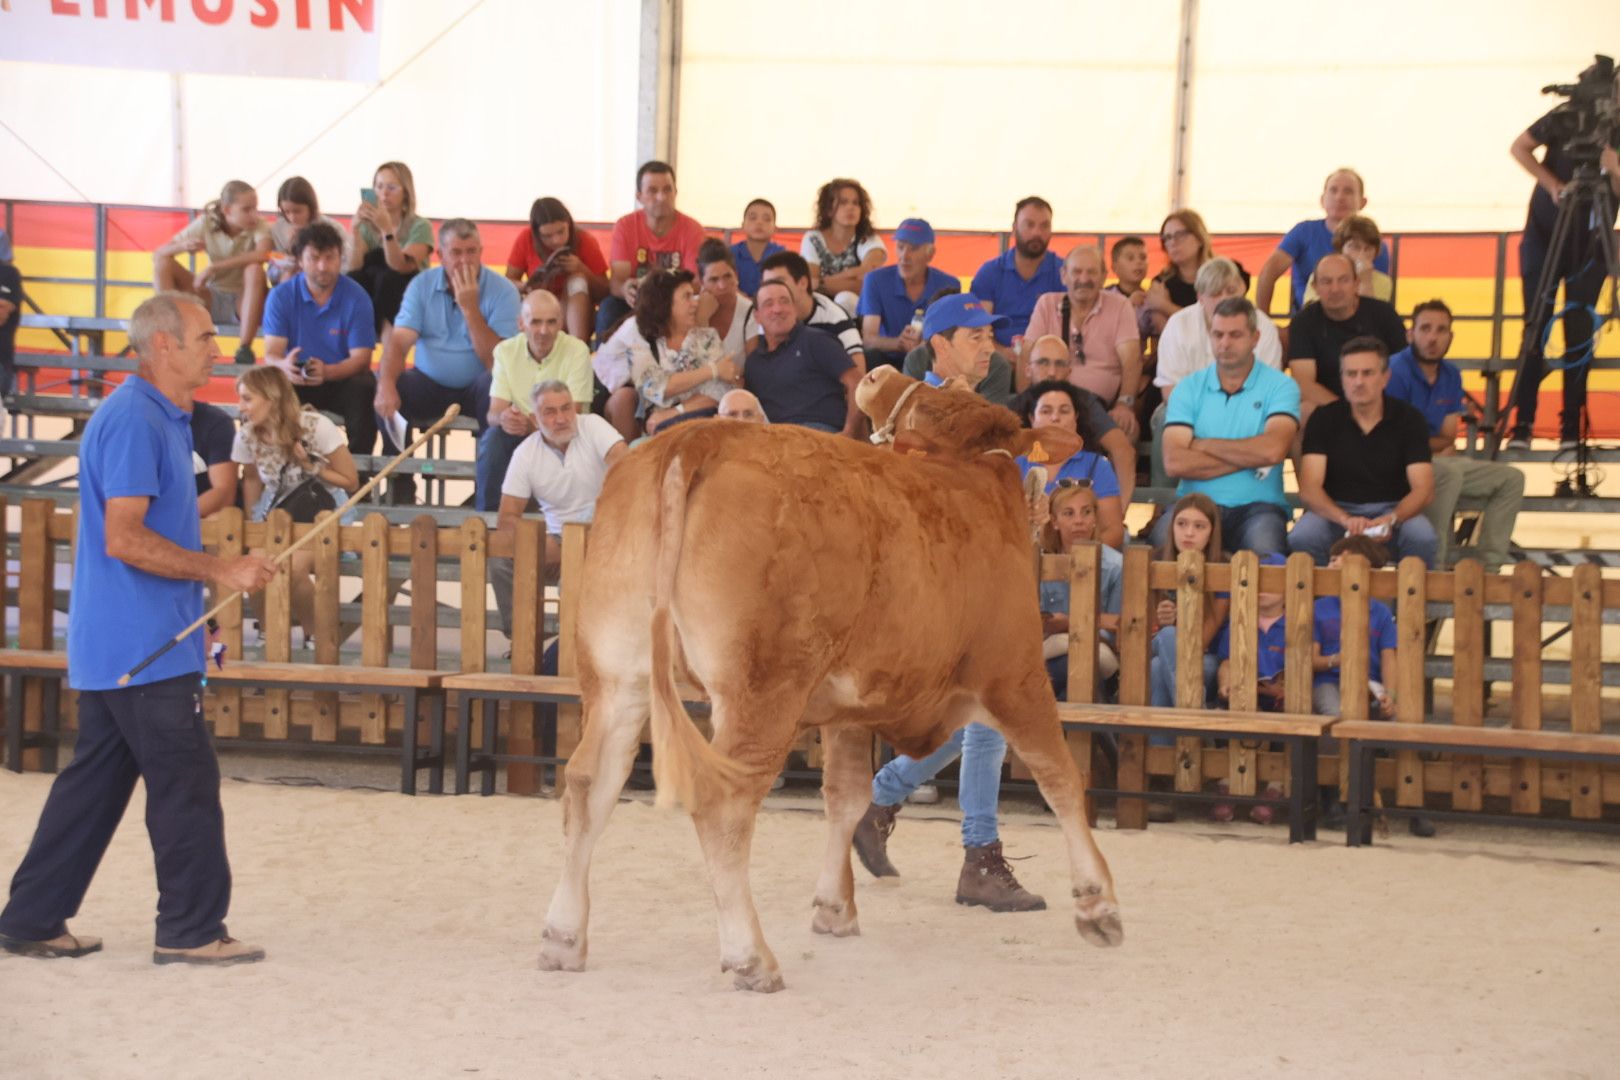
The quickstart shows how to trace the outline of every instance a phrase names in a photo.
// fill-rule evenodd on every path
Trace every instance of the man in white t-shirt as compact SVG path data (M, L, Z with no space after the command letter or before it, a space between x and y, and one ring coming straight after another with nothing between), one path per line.
M532 398L538 427L513 453L502 487L497 530L513 531L533 498L546 520L544 570L547 580L555 580L561 557L561 534L564 523L590 522L608 470L628 449L621 435L601 416L578 413L575 400L566 382L548 379L535 385ZM510 610L513 571L510 559L493 559L490 571L504 630L510 635Z
M1167 322L1159 342L1154 383L1168 393L1182 378L1216 362L1208 329L1215 309L1225 298L1245 296L1246 286L1242 272L1232 260L1218 256L1205 263L1198 271L1194 282L1199 303L1175 313ZM1281 344L1275 323L1263 312L1258 312L1260 338L1255 350L1256 361L1279 370L1283 369Z

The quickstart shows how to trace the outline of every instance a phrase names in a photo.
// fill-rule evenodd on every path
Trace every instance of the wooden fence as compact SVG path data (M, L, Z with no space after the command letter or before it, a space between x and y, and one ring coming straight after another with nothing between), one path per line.
M1155 595L1174 593L1180 626L1199 626L1211 595L1226 594L1233 614L1233 710L1254 710L1256 610L1260 591L1283 594L1287 627L1283 711L1311 712L1312 608L1316 597L1339 596L1343 613L1342 718L1367 718L1368 601L1381 599L1395 610L1398 632L1395 670L1384 675L1396 692L1398 721L1424 722L1431 674L1437 662L1451 670L1451 707L1442 722L1475 727L1485 724L1488 627L1493 620L1512 624L1510 727L1530 731L1544 727L1543 686L1549 673L1570 684L1567 729L1591 734L1603 731L1603 685L1620 683L1620 666L1602 658L1601 627L1620 616L1620 581L1604 580L1596 566L1580 566L1567 578L1522 563L1509 574L1488 576L1472 561L1444 573L1427 571L1417 559L1375 572L1358 556L1336 570L1315 567L1301 554L1281 566L1261 566L1251 552L1219 565L1186 554L1177 563L1153 562L1147 547L1125 550L1117 699L1121 707L1146 707ZM314 546L314 650L293 649L289 579L280 575L265 596L263 660L472 672L499 669L505 662L489 641L488 587L490 559L514 559L512 673L536 674L549 618L561 628L560 674L573 674L572 626L577 615L577 581L589 533L582 525L566 529L560 599L549 600L541 573L542 525L526 519L514 533L494 533L478 518L447 529L426 518L398 527L376 515L326 533ZM1479 756L1402 753L1379 763L1378 782L1403 807L1438 798L1457 810L1484 810L1487 799L1505 801L1513 813L1597 819L1620 803L1620 769L1519 760L1486 764ZM207 714L217 735L290 743L384 745L396 738L404 717L379 696L218 687L207 696ZM1270 782L1289 783L1284 755L1258 743L1181 738L1172 746L1148 746L1143 735L1119 737L1119 787L1141 790L1149 777L1170 777L1176 790L1191 791L1223 778L1235 795L1253 794ZM56 569L60 544L71 562L75 515L44 500L25 500L13 543L18 567L15 590L0 582L0 605L14 610L18 632L7 648L59 649ZM1094 639L1099 549L1087 545L1074 556L1045 556L1042 577L1072 582L1068 702L1099 701ZM264 523L248 523L230 509L204 522L204 544L216 554L282 550L311 526L294 525L279 513ZM1202 645L1191 634L1179 636L1178 704L1196 706L1202 695ZM535 733L534 706L510 705L501 726L512 752L531 752ZM1568 620L1572 658L1560 666L1542 662L1543 624ZM235 606L220 621L230 658L243 657L243 612ZM578 708L561 706L557 749L565 757L578 737ZM1437 658L1429 648L1435 620L1453 620L1454 656ZM42 708L40 686L28 679L24 687L24 726L38 731ZM508 772L509 790L534 790L535 770L514 764ZM1330 784L1343 779L1337 755L1321 756L1317 780ZM1120 824L1140 825L1140 801L1120 800ZM23 766L39 767L32 749ZM63 712L71 726L70 694Z

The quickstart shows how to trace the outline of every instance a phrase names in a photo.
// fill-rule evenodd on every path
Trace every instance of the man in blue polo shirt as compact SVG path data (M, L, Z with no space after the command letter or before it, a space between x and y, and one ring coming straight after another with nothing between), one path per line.
M1390 379L1385 393L1416 408L1427 422L1434 475L1434 498L1425 512L1439 540L1435 568L1448 569L1455 559L1453 520L1458 499L1464 496L1486 500L1477 535L1478 556L1488 572L1497 572L1507 560L1512 531L1524 497L1524 474L1513 465L1465 457L1456 451L1457 430L1463 407L1463 387L1459 369L1444 358L1452 342L1452 314L1445 302L1435 299L1420 304L1414 309L1407 347L1390 357Z
M257 591L275 575L275 565L260 556L219 559L203 551L192 463L190 416L193 391L207 383L219 353L208 308L190 294L162 293L140 304L131 318L129 336L140 366L97 410L84 431L79 458L80 507L67 645L69 684L79 692L78 738L72 763L55 779L0 918L0 947L17 954L45 958L76 957L101 949L100 939L68 933L65 920L74 917L139 778L146 786L146 822L157 866L158 896L154 962L220 965L263 959L265 953L228 936L224 922L232 890L219 794L220 773L200 704L205 635L199 630L120 687L119 679L203 614L203 581L222 591Z
M266 362L282 368L289 375L301 403L342 415L351 454L371 455L378 435L373 403L378 385L371 368L376 336L372 301L364 287L342 273L343 236L332 225L319 221L298 231L292 250L300 272L272 288L266 303L264 325Z
M398 414L413 426L437 421L451 404L460 404L462 415L476 419L481 437L487 423L495 346L518 333L520 298L514 283L481 265L482 244L476 224L465 218L445 220L438 231L440 266L420 273L410 282L384 350L375 400L386 454L398 454L400 447L394 440L389 423ZM406 475L393 493L396 501L415 488ZM407 371L403 360L415 348L414 366Z
M1228 551L1253 550L1263 554L1284 552L1290 509L1283 490L1282 466L1299 425L1300 392L1295 381L1273 368L1256 362L1255 349L1260 339L1256 308L1241 296L1226 299L1216 307L1209 331L1215 363L1181 379L1171 392L1162 438L1164 466L1170 476L1179 478L1178 496L1201 491L1220 507L1223 544ZM1170 515L1162 515L1154 534L1155 543L1162 543L1170 525Z
M895 230L896 265L882 267L868 273L864 281L857 309L868 370L883 362L901 368L906 355L922 341L921 326L924 313L935 296L942 289L960 289L960 281L930 266L935 250L933 229L925 220L910 217Z
M1001 347L1010 348L1015 339L1024 335L1037 300L1042 294L1063 291L1062 260L1049 250L1054 214L1049 203L1041 197L1031 195L1016 204L1011 247L1001 255L984 263L972 279L970 292L985 301L994 312L1007 318L1008 322L995 331L995 340Z
M799 319L794 289L782 280L764 280L755 299L755 317L763 333L759 348L747 358L743 372L743 387L756 395L771 423L800 425L859 439L862 423L854 392L863 374L834 336L808 329Z
M1306 288L1317 263L1322 258L1334 252L1334 233L1342 222L1364 209L1367 203L1362 177L1354 169L1340 168L1326 178L1320 203L1326 217L1301 221L1288 231L1262 268L1256 284L1256 305L1269 313L1275 285L1284 273L1293 273L1289 312L1304 309ZM1387 242L1382 244L1374 262L1374 269L1389 273L1389 251Z

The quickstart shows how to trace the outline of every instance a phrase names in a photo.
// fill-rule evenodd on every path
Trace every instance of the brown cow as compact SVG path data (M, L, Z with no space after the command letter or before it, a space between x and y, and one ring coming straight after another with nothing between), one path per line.
M1064 742L1041 652L1041 627L1027 521L1014 455L1033 447L1038 433L1020 430L1013 414L970 393L926 387L885 366L860 383L857 401L881 429L950 450L927 457L889 452L797 427L715 423L685 424L629 453L610 473L598 503L585 563L577 644L584 705L584 734L566 769L564 866L543 929L542 968L580 971L586 962L589 858L629 772L649 708L659 801L679 800L691 811L717 898L722 970L733 971L738 988L773 992L784 985L775 957L764 940L750 893L748 866L756 811L795 740L810 727L822 728L829 843L815 890L813 930L840 936L859 933L850 858L852 835L870 797L872 731L911 756L924 756L973 719L996 726L1030 769L1066 835L1078 932L1095 945L1116 945L1123 936L1110 874L1084 819L1082 777ZM704 739L676 695L678 675L705 689L712 703L713 742Z

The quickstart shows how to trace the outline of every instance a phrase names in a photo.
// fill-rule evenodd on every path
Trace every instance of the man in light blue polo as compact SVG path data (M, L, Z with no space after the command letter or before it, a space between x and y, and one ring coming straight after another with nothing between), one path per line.
M78 957L101 949L101 940L68 931L139 779L145 782L146 823L155 859L158 893L154 962L217 965L260 961L266 952L230 937L224 926L232 888L219 793L220 773L200 702L205 638L200 629L119 686L120 679L203 615L203 581L226 593L258 590L274 576L276 565L258 555L221 559L203 551L193 469L190 425L194 391L207 383L219 353L208 309L193 295L166 291L142 303L130 319L129 337L140 366L96 411L85 429L79 456L80 509L67 643L69 683L79 693L78 736L72 761L53 782L30 847L11 882L9 899L0 917L0 947L15 954L43 958Z
M1049 203L1041 197L1032 195L1019 201L1015 208L1011 247L1001 255L984 263L972 279L970 292L987 303L994 312L1007 318L1007 323L995 331L996 343L1003 348L1011 348L1015 339L1024 336L1036 303L1042 294L1065 291L1062 275L1063 261L1049 250L1053 224L1053 212Z
M437 421L451 404L460 404L462 415L477 419L480 437L486 427L495 348L503 340L517 335L520 299L515 284L481 265L482 244L476 224L458 217L441 223L438 236L440 265L417 275L409 284L384 350L375 400L386 454L397 454L400 448L389 429L396 414L414 426ZM413 487L407 475L395 490L396 501ZM414 366L407 370L403 361L414 346Z
M270 290L264 317L265 361L285 370L301 403L342 415L351 454L371 455L378 435L373 405L377 384L371 367L376 338L373 304L365 288L342 272L343 236L330 224L318 221L297 232L292 251L300 272Z
M895 231L896 263L867 273L857 308L868 371L881 362L902 368L906 354L923 341L920 324L932 299L943 289L959 290L960 282L952 276L930 266L935 251L934 232L927 221L909 217Z
M1241 296L1224 300L1216 307L1209 332L1216 363L1183 378L1173 389L1167 408L1162 441L1165 472L1179 480L1178 497L1201 491L1220 507L1222 541L1227 551L1252 550L1261 554L1286 552L1286 529L1291 512L1283 490L1282 466L1299 426L1300 393L1297 383L1278 370L1256 362L1255 351L1260 335L1255 307ZM1162 515L1155 530L1155 543L1161 543L1169 528L1169 515Z

